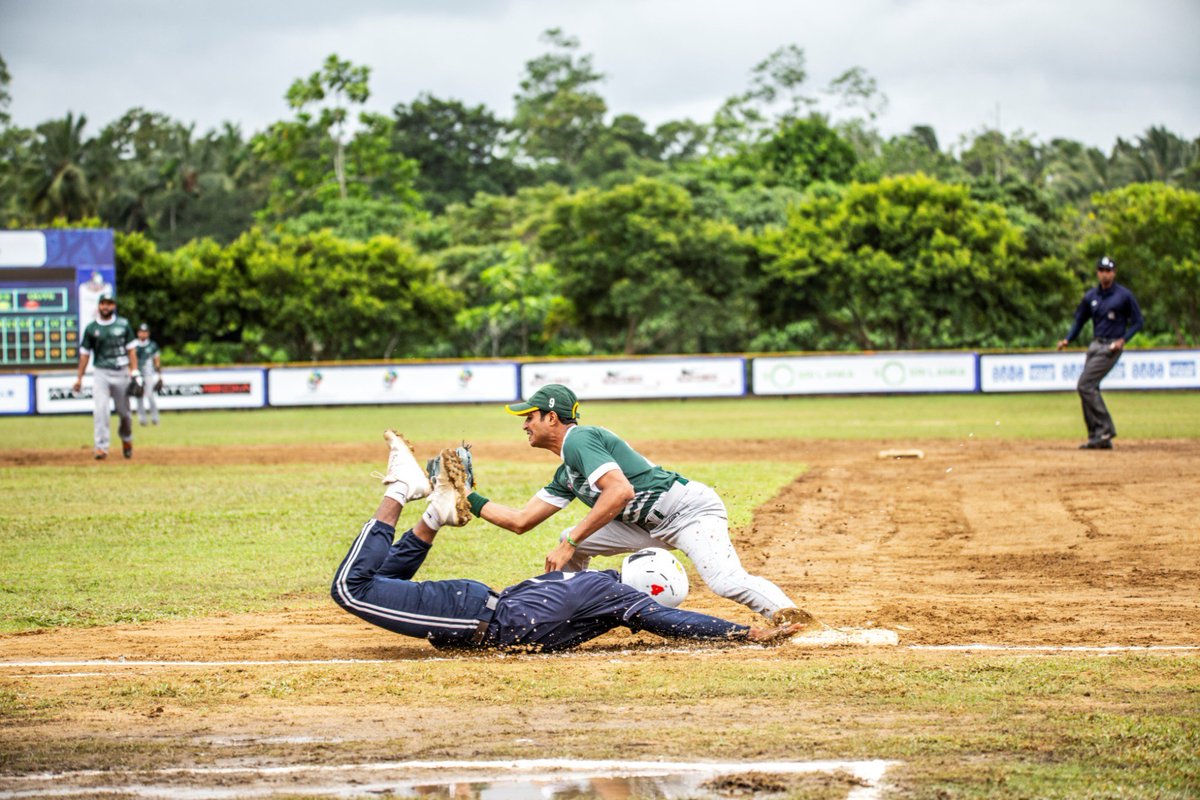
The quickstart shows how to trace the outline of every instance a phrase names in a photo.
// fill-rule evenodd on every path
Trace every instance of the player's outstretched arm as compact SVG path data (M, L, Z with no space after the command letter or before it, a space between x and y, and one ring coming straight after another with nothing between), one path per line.
M477 510L477 516L497 526L518 534L522 534L532 529L561 509L535 496L528 501L524 508L517 509L489 500Z

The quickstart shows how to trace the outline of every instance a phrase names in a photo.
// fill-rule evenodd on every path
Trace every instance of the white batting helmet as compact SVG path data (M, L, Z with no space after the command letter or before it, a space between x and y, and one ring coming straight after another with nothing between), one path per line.
M659 603L669 607L678 607L686 598L689 588L688 576L679 560L667 550L658 548L647 548L631 554L624 559L621 570L621 579L623 583L649 595Z

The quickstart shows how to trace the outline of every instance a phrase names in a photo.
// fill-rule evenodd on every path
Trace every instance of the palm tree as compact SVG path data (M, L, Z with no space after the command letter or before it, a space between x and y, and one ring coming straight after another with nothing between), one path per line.
M1114 148L1113 158L1115 171L1121 183L1150 182L1160 182L1191 189L1197 173L1196 164L1200 157L1195 142L1188 142L1160 126L1153 126L1133 144L1119 138Z
M81 114L77 119L70 111L63 119L49 121L38 126L26 170L27 183L31 207L39 219L47 221L60 217L75 221L95 213L95 199L89 182L86 168L93 141L84 139L83 131L87 118Z

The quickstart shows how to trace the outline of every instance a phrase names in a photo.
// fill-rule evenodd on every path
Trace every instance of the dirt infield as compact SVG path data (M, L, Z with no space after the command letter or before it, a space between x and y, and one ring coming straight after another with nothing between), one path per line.
M735 533L746 566L777 581L805 607L833 626L889 627L901 633L901 648L877 656L886 664L927 657L903 645L990 643L1019 645L1200 645L1200 441L1123 441L1111 452L1078 451L1070 442L967 441L801 441L784 452L773 442L639 442L641 451L661 462L799 459L811 467L756 511L752 525ZM535 680L558 658L574 659L573 684L603 686L614 662L652 665L679 655L650 636L609 633L572 657L513 656L446 660L426 645L372 628L331 606L324 609L0 636L0 663L90 660L224 662L217 668L179 667L168 681L161 666L134 667L141 693L120 694L107 666L31 666L0 669L0 690L41 703L44 710L26 715L0 734L1 766L18 772L52 765L101 766L116 753L128 763L161 764L163 750L149 741L183 743L170 751L182 762L211 760L214 742L256 741L260 756L286 762L349 756L394 756L398 740L407 754L483 757L519 754L521 738L601 755L615 750L610 735L627 715L590 705L535 704L514 714L501 705L474 702L435 708L415 702L392 716L363 698L364 686L393 686L394 702L409 701L399 679L444 681L442 691L471 699L474 689L453 682ZM296 447L160 448L138 453L139 463L371 462L378 457L375 445L310 450ZM794 707L744 709L738 702L714 699L701 710L726 724L764 729L794 721ZM699 651L684 658L709 664L793 661L813 657L801 647ZM750 622L745 610L714 596L696 579L688 607ZM0 461L10 465L79 462L78 452L5 451ZM290 669L229 661L386 660L345 670L330 666ZM480 459L528 458L526 445L478 444ZM879 459L879 450L919 446L923 459ZM747 757L761 754L750 744L723 745L726 755ZM210 686L211 701L187 700L188 685ZM648 752L669 755L678 747L655 739ZM520 680L505 670L515 661L525 663Z

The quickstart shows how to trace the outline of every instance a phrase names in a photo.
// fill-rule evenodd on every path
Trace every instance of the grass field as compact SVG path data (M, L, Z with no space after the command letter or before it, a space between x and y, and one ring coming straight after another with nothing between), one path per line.
M68 683L0 677L0 777L53 768L137 768L233 758L330 762L446 756L714 759L896 759L887 796L911 798L1180 798L1200 796L1200 660L1193 654L1116 653L1109 655L879 651L675 653L603 651L574 658L456 659L434 663L404 657L388 665L226 669L77 679ZM88 418L0 418L0 450L78 450L78 463L0 468L0 631L12 633L189 619L286 609L329 609L328 579L380 492L368 473L382 466L381 429L396 426L420 442L523 443L519 421L494 406L285 410L164 414L162 427L136 430L139 455L158 447L309 446L312 458L275 464L157 465L140 461L91 462ZM772 460L692 460L668 465L719 488L742 537L759 509L811 465L786 453L789 440L872 440L921 443L980 440L1078 441L1082 424L1075 395L968 396L587 403L584 421L613 428L634 441L777 440L784 454ZM583 512L575 507L520 538L477 524L439 540L424 577L469 575L499 587L531 574L561 529ZM1120 429L1119 448L1134 440L1200 439L1200 394L1108 393L1107 398ZM519 505L543 484L554 463L544 453L478 463L477 477L489 497ZM344 737L356 712L361 726L383 733L290 750L267 737L225 752L206 732L300 731ZM320 464L321 444L379 441L379 459ZM792 788L788 797L845 797L845 785ZM339 712L338 724L322 720L332 704Z
M594 402L583 406L583 422L611 427L629 439L788 438L873 439L995 437L1026 439L1083 438L1084 430L1078 398L1073 394L927 395L880 397ZM424 440L521 441L520 422L497 406L419 406L166 413L162 429L137 429L134 434L156 444L188 446L363 441L386 427L399 427ZM1107 392L1105 398L1124 438L1168 438L1200 436L1200 392ZM56 417L0 417L0 440L5 448L91 447L91 427L83 415Z

